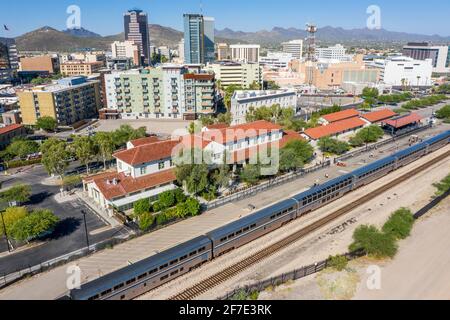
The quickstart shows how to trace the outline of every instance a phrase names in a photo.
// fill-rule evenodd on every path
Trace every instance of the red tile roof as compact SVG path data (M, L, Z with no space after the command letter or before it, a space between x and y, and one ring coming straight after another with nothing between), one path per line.
M389 125L395 128L400 128L408 125L414 123L420 122L422 119L422 117L415 113L411 113L411 114L404 116L392 119L385 121L385 124Z
M152 137L147 137L130 141L131 144L135 147L136 147L162 141L161 139L155 136L150 136Z
M305 134L309 136L311 139L316 140L325 137L341 133L350 130L362 127L367 123L359 118L351 118L341 121L335 122L325 126L321 126L305 130Z
M17 130L23 128L23 125L17 124L13 124L2 128L0 128L0 135L8 133L12 131Z
M157 173L137 178L127 176L123 173L112 173L100 175L92 180L96 185L105 198L105 199L110 200L118 197L125 196L131 193L142 191L149 188L157 187L161 185L174 182L176 178L174 170L166 170ZM117 184L113 184L113 179L116 179Z
M353 109L348 109L342 111L326 115L325 115L321 117L327 121L327 122L331 123L359 116L359 112L357 110Z
M216 141L219 143L224 144L235 141L242 140L248 138L252 138L260 135L269 133L273 131L278 131L282 130L282 127L267 121L262 120L254 122L238 125L216 130L212 130L204 133L204 138L211 141Z
M167 140L144 145L134 148L118 152L113 155L116 158L128 164L133 166L149 162L161 160L169 158L172 156L172 150L181 142L178 140Z
M210 130L219 129L223 129L229 127L226 123L218 123L220 124L215 124L207 126L205 127Z
M372 123L374 123L389 119L397 115L398 114L389 109L384 109L382 110L381 110L364 114L361 117L367 120Z

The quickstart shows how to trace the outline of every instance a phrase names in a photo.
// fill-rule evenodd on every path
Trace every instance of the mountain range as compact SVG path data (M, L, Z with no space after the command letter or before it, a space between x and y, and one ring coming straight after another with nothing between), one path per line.
M27 33L16 38L18 49L22 51L71 51L84 48L108 49L113 41L124 41L124 33L108 36L102 36L96 33L82 28L60 31L48 26L46 26ZM323 44L334 43L340 43L349 45L400 44L408 42L420 42L424 41L436 43L450 43L450 38L437 35L423 35L389 31L382 29L378 30L360 29L346 29L327 26L319 29L317 33L318 42ZM257 43L267 47L278 46L285 41L296 39L304 39L307 35L306 31L299 29L274 27L271 31L265 30L254 32L235 31L228 28L221 30L216 30L216 42L235 43ZM152 45L159 46L165 45L175 49L183 36L183 32L164 26L153 24L149 26Z

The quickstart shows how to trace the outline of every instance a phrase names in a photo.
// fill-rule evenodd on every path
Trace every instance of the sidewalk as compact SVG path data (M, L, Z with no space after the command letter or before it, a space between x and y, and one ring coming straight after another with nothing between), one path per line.
M118 222L118 221L108 214L105 210L101 208L91 199L86 195L83 191L77 190L74 196L79 199L95 213L102 220L113 228L117 227L122 225Z

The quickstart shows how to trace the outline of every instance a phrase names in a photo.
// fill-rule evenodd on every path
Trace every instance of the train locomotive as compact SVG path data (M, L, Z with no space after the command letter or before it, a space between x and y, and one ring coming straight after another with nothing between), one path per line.
M135 298L184 274L214 259L248 243L262 236L335 200L356 189L372 182L418 159L443 147L450 143L450 130L428 140L401 151L320 185L314 187L291 198L272 205L231 223L143 260L82 285L79 289L70 290L69 298L73 300L129 300Z

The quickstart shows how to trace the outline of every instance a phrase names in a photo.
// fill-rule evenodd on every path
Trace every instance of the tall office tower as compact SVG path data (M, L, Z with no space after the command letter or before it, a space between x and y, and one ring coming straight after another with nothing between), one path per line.
M300 40L294 40L282 43L283 48L283 52L287 53L291 53L295 59L301 59L303 54L303 40L299 39Z
M215 61L215 19L212 17L203 17L204 25L204 49L205 53L204 55L205 59L204 63L210 63Z
M9 81L14 78L15 74L18 69L19 65L18 55L15 40L11 38L0 38L0 83Z
M139 46L140 51L143 59L143 63L149 65L151 61L150 46L150 38L148 22L148 15L141 10L133 9L124 14L124 20L125 40L132 41Z
M212 62L215 60L214 29L214 18L208 17L198 14L184 14L184 50L185 62L188 64L205 64L208 62Z

